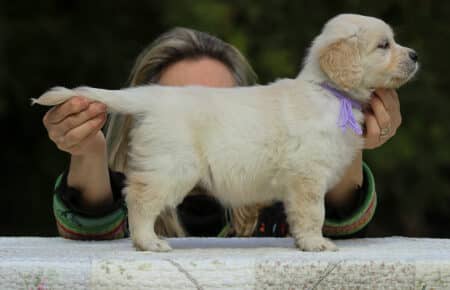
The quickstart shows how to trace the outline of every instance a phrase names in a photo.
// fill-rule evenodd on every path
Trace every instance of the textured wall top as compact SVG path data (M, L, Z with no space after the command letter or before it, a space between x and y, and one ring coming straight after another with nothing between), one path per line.
M48 289L224 289L433 289L450 289L450 240L440 239L420 239L399 237L345 240L336 242L340 250L336 252L310 253L298 251L293 245L293 240L288 238L250 238L246 239L234 238L221 239L213 238L194 238L168 239L174 251L167 253L138 252L133 249L130 239L87 242L67 240L59 238L21 238L3 237L0 241L0 289Z

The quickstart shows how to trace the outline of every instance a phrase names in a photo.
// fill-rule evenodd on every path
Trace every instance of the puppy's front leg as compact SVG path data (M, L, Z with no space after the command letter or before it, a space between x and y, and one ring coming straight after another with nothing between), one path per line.
M288 221L291 234L294 238L298 247L302 250L307 251L336 251L337 247L330 240L323 237L322 233L322 229L324 222L325 215L324 202L324 194L325 189L321 180L312 178L298 178L291 183L291 187L286 199L284 202Z

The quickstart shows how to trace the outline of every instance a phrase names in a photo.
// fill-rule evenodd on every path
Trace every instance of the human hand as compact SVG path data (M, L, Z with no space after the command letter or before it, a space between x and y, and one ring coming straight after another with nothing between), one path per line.
M382 145L395 135L402 121L399 98L395 90L389 89L377 89L373 94L368 108L364 110L365 120L365 130L364 134L365 142L364 149L373 149Z
M106 106L102 103L90 101L83 97L73 97L65 102L50 109L43 117L43 122L48 132L49 137L56 145L61 150L76 156L94 154L102 150L106 151L106 144L104 135L101 130L106 121Z

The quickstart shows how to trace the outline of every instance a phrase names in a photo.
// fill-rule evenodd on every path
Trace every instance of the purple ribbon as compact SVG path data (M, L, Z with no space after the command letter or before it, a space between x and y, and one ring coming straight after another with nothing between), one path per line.
M352 108L356 109L361 110L361 105L356 101L351 99L340 91L332 87L326 83L321 83L321 87L329 91L340 100L340 111L338 124L344 133L348 127L352 129L356 134L361 135L363 134L362 129L360 125L356 120L353 113Z

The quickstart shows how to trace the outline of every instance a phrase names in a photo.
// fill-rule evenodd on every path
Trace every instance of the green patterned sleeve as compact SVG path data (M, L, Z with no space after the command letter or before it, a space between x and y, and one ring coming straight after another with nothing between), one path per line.
M56 221L57 228L60 235L65 238L80 240L106 240L122 238L128 236L127 225L127 212L123 200L118 200L115 206L105 213L95 215L89 214L89 215L81 213L68 203L63 192L67 190L65 174L61 174L58 178L55 185L53 199L53 211Z
M368 225L374 215L377 204L377 194L376 194L374 177L370 169L367 164L363 163L363 184L358 193L359 195L359 201L356 207L352 212L343 214L335 212L332 216L327 215L323 229L323 234L326 236L335 238L352 236L360 231Z

